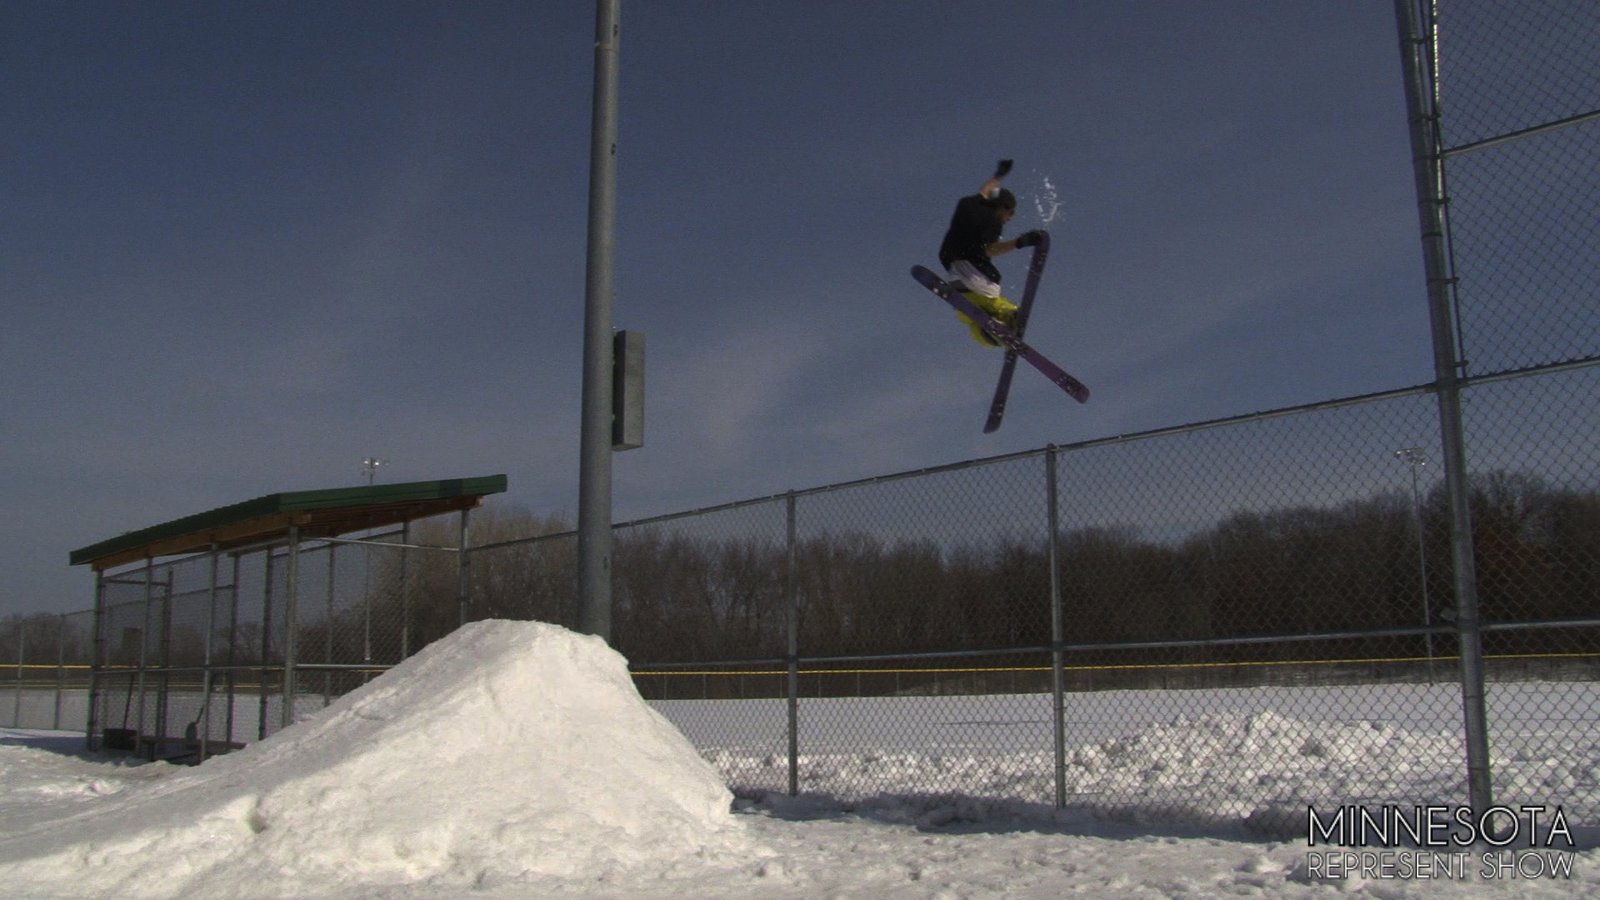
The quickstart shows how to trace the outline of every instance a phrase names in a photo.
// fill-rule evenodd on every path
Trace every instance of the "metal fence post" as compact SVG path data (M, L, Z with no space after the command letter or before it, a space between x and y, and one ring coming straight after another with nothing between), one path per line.
M402 523L401 533L400 568L400 583L399 587L401 604L400 641L399 660L409 659L410 625L412 617L408 570L408 550L410 541L410 520ZM370 664L372 660L370 626L370 599L367 599L368 626L365 662Z
M209 555L209 575L206 634L203 644L202 688L203 692L200 726L197 731L199 761L207 759L214 683L214 637L216 629L217 612L216 608L219 578L220 551L213 542Z
M289 544L286 571L286 584L283 691L283 704L281 712L281 727L286 728L293 724L294 720L297 684L298 578L300 533L298 525L291 525L289 531Z
M268 702L269 692L268 688L270 649L270 635L272 624L273 570L273 551L270 547L265 551L263 605L261 621L262 631L258 672L258 693L259 699L257 740L264 739L267 735Z
M59 615L57 650L56 684L52 722L52 730L61 730L61 717L65 686L66 675L65 662L65 649L67 634L68 618L66 614Z
M1445 478L1450 508L1452 556L1457 605L1457 621L1469 802L1475 810L1492 809L1492 775L1488 741L1483 659L1463 423L1460 402L1462 363L1459 358L1453 311L1454 278L1449 256L1447 200L1435 94L1437 85L1435 33L1431 13L1413 0L1394 0L1400 34L1415 181L1423 244Z
M227 663L227 678L225 728L225 739L227 747L231 750L234 741L235 721L235 705L237 700L238 626L238 614L241 573L240 557L236 552L232 557L232 576L230 592L230 600Z
M334 629L336 609L335 602L336 562L338 545L328 543L326 551L328 555L326 597L326 609L324 651L324 662L330 664L334 663L335 653ZM333 669L324 669L323 678L323 707L330 705L333 700Z
M146 733L145 713L146 699L146 674L148 666L148 652L151 624L151 609L153 602L153 559L146 556L145 565L143 624L140 635L140 643L137 670L137 685L138 709L135 721L136 725L135 747L140 749Z
M460 513L458 539L458 626L466 624L468 620L468 615L470 588L470 562L469 539L470 534L469 511L464 508ZM609 633L601 635L609 641Z
M1060 809L1065 806L1066 780L1064 703L1065 699L1064 658L1064 612L1062 605L1059 565L1059 513L1057 457L1058 449L1052 444L1047 447L1045 455L1048 523L1047 552L1051 612L1052 644L1053 744L1054 754L1055 808Z
M86 749L92 752L100 748L96 737L99 708L99 673L104 661L103 643L104 639L104 574L101 569L95 568L95 598L91 620L91 636L89 678L85 743Z
M16 621L17 643L17 659L14 683L14 698L13 727L21 727L21 712L22 706L24 665L26 660L25 652L26 644L26 620L19 617Z
M786 497L786 594L788 614L787 629L787 669L788 777L789 795L798 795L798 754L799 614L797 558L796 494L791 490Z
M168 736L170 691L172 678L172 613L175 571L169 564L165 570L160 612L159 663L160 670L159 687L156 699L156 710L155 741L152 745L152 754L163 749L165 741Z

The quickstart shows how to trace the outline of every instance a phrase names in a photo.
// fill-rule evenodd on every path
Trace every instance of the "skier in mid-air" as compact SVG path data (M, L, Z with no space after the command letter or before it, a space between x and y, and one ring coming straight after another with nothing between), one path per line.
M1015 214L1016 197L998 184L1012 169L1012 159L1000 160L993 176L983 183L978 193L960 198L940 247L939 258L953 283L980 309L1009 327L1018 307L1000 293L1001 275L991 259L1016 249L1036 245L1040 239L1040 232L1029 231L1011 240L1001 240L1001 231ZM997 342L966 315L958 312L958 316L970 329L974 340L987 346L998 346Z
M914 280L951 307L971 330L973 339L985 345L1007 347L984 432L994 432L1001 423L1015 366L1021 358L1078 402L1086 402L1090 395L1088 387L1023 340L1024 334L1050 248L1050 237L1045 231L1029 231L1011 240L1001 240L1002 229L1014 217L1016 201L1012 193L999 187L1000 180L1012 169L1012 160L1002 160L978 193L959 200L938 254L947 274L943 279L922 265L912 265L910 273ZM992 258L1022 247L1033 247L1019 306L1000 294L1000 274Z

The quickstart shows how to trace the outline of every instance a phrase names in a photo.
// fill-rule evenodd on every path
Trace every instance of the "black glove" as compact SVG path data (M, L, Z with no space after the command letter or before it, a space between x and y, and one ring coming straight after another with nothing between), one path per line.
M1009 159L1001 159L998 164L993 178L998 179L1005 177L1012 169L1013 165L1013 160Z
M1033 230L1024 233L1016 238L1015 245L1019 249L1036 245L1040 243L1045 233L1039 230Z

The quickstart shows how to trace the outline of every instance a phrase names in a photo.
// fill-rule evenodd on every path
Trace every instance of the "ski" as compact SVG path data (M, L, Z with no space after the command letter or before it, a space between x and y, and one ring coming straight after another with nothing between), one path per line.
M1039 241L1034 247L1026 278L1024 290L1017 312L1013 319L1013 326L1019 340L1023 338L1028 318L1049 251L1049 234L1041 231ZM996 431L1000 426L1019 354L1008 346L986 423L983 432L990 433Z
M1075 378L1022 340L1016 332L980 310L954 286L940 278L927 268L917 264L911 271L913 278L937 296L974 321L986 333L1034 367L1079 403L1087 402L1090 390Z

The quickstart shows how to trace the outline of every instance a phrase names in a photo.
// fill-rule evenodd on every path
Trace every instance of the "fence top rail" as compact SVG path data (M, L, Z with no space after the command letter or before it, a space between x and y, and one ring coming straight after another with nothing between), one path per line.
M1048 453L1068 453L1112 445L1283 417L1429 393L1436 388L1432 383L1276 409L1249 413L1211 420L1024 450L841 482L811 488L794 490L614 523L613 528L621 530L662 524L673 521L842 491L947 473L1041 456ZM576 538L576 529L562 532L512 539L476 546L474 552L522 544Z
M1447 157L1455 156L1482 149L1592 121L1600 120L1600 110L1592 110L1577 115L1508 133L1479 140L1441 150L1441 154Z
M614 523L614 529L627 529L662 524L673 521L842 491L1036 457L1048 453L1068 453L1206 430L1428 394L1436 390L1437 384L1431 382L1412 386L1243 414L1175 426L1170 426L1024 450L802 489L793 490ZM1600 358L1590 357L1477 376L1467 380L1473 385L1536 375L1543 375L1600 365ZM577 538L576 529L561 532L511 539L474 546L473 551L484 551L522 544Z

